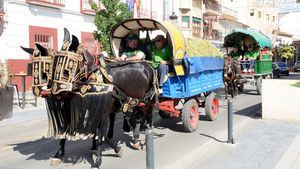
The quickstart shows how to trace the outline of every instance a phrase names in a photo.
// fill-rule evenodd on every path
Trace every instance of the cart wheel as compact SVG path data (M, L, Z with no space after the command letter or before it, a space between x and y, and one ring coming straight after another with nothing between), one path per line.
M195 131L198 127L199 115L198 104L195 99L192 99L188 101L183 105L182 114L182 118L184 130L187 132L191 132Z
M256 81L257 93L259 95L263 94L262 93L262 79L264 79L260 76Z
M214 93L212 93L206 97L205 106L205 112L208 119L208 120L213 121L217 119L218 118L219 108L219 102L217 98L216 99L216 94Z
M170 116L170 114L168 112L162 111L160 109L159 114L161 118L169 118Z
M239 92L243 92L244 86L244 84L240 84L239 86L238 84L238 90Z

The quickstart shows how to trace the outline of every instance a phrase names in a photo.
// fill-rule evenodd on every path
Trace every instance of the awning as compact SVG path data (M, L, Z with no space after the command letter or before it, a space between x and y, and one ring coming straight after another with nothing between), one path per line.
M272 47L272 40L268 37L265 35L255 31L246 29L235 29L234 31L225 37L224 42L224 47L232 47L241 41L242 41L246 38L250 36L251 37L255 40L260 47Z
M192 17L192 21L195 22L201 22L201 18L196 17Z

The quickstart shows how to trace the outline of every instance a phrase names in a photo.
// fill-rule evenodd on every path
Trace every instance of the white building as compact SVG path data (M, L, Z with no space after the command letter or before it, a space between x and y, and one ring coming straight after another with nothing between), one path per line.
M8 60L9 73L18 73L27 71L27 63L31 62L30 55L24 52L20 47L21 46L34 48L34 43L39 43L46 47L54 48L56 50L61 48L63 37L63 28L67 28L70 32L72 34L78 37L79 41L93 53L99 52L101 46L93 39L93 33L96 29L94 23L94 13L91 9L88 0L78 0L74 1L68 0L5 0L1 8L3 9L1 13L4 25L2 34L0 37L0 57ZM27 91L30 85L29 82L26 86ZM31 83L31 77L27 77ZM16 83L19 83L18 78Z
M282 31L287 32L294 35L293 38L296 39L300 40L300 24L299 26L300 20L300 12L291 12L287 13L281 13L279 16L279 29Z
M94 16L90 8L87 0L72 1L58 0L10 0L8 1L4 1L4 28L0 43L0 56L7 59L29 59L29 55L25 54L19 47L21 45L27 47L33 47L35 42L41 42L46 46L56 49L61 47L63 36L63 28L69 29L70 33L76 35L81 42L91 41L87 37L92 37L92 32L96 30L94 23Z

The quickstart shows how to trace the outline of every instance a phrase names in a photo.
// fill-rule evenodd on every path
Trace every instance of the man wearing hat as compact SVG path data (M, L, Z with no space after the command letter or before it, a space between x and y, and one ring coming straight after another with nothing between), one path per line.
M169 70L169 65L171 64L172 52L170 46L167 45L165 37L162 35L157 35L155 39L155 46L152 51L152 66L156 69L157 69L158 74L158 78L160 93L161 91L161 89L165 80L165 78Z
M250 64L248 72L250 73L254 73L254 69L253 69L255 61L255 60L259 58L260 54L260 52L259 47L253 48L256 46L253 44L249 44L248 47L248 52L246 53L246 57ZM244 70L242 71L247 72L246 67L247 66L243 66Z
M118 57L116 59L120 61L132 61L143 60L145 58L145 54L144 53L139 45L139 39L137 34L131 34L126 37L127 42L128 46L124 49L124 51L121 56L121 57L116 56Z
M233 50L229 53L229 57L230 56L236 61L238 61L242 59L242 56L240 51L239 50L238 44L237 46L236 44L233 48Z

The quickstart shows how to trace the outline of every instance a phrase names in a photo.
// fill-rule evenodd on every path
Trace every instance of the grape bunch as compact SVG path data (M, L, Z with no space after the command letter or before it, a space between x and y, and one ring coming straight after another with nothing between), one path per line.
M186 51L187 55L194 57L221 57L222 55L222 54L219 50L219 49L215 47L212 43L206 40L198 39L187 38L186 40L185 38L186 47Z

